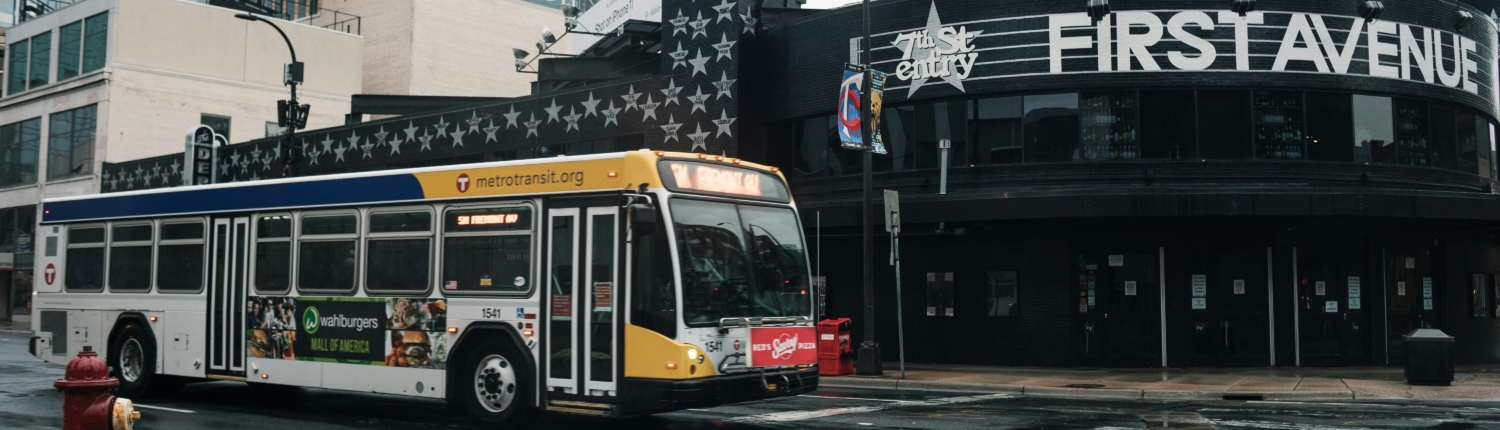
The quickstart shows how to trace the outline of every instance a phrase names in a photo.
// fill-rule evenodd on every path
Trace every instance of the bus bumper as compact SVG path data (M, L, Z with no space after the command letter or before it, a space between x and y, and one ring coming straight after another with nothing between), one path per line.
M694 408L710 407L734 403L803 394L817 390L818 378L817 368L766 372L763 381L761 372L732 375L721 375L708 378L678 381L651 379L625 378L626 386L632 387L623 397L623 415L637 415Z

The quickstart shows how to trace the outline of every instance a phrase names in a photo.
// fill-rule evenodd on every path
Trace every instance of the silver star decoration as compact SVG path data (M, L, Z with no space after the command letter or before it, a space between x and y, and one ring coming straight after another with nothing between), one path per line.
M718 89L714 100L717 100L726 96L733 99L732 88L737 79L727 79L727 72L721 72L721 79L712 83Z
M424 133L424 134L418 137L418 139L421 143L420 151L431 151L430 143L434 136L429 136Z
M697 126L697 132L686 135L692 140L693 144L691 151L695 151L701 147L706 152L706 140L710 133L702 131L701 122L696 124Z
M409 120L409 127L404 129L406 136L405 141L408 142L412 141L416 137L416 133L419 128L415 126L413 122Z
M596 116L598 107L601 101L594 98L594 94L590 91L588 100L581 102L583 109L582 115L585 117Z
M639 97L643 94L635 91L632 84L629 88L629 92L621 97L624 101L623 111L627 112L638 107L638 103Z
M351 137L347 138L350 147L358 146L361 139L357 134L357 132L353 129L351 129Z
M372 158L372 149L377 145L367 142L359 147L363 152L362 158Z
M683 87L679 86L675 86L675 78L669 78L669 85L664 89L659 91L664 93L666 97L663 106L666 106L680 103L679 98L680 93Z
M342 146L334 148L334 152L336 157L334 162L344 161L344 154L347 150L351 148L350 146Z
M523 123L528 129L527 134L528 138L535 135L538 135L538 127L542 122L542 121L534 119L534 114L528 114L530 119Z
M325 140L320 142L322 146L322 150L317 152L317 156L318 155L330 152L335 141L331 137L331 133L325 135Z
M727 134L731 137L733 137L730 127L735 121L738 118L731 118L727 116L727 109L721 110L721 117L712 121L718 128L715 137L718 137Z
M242 156L236 152L230 155L230 165L232 166L239 167L240 163L240 159ZM242 167L242 174L244 169ZM149 176L155 176L154 175Z
M744 21L743 29L743 33L750 33L753 37L756 33L756 29L758 18L755 18L749 11L740 13L741 20Z
M159 162L153 163L152 174L153 177L160 176L165 180L166 175L160 173L161 169Z
M516 126L516 122L521 112L516 112L514 108L514 104L509 105L510 111L501 115L507 119L507 124L506 129L512 128ZM492 124L493 126L493 119Z
M469 128L466 133L470 134L475 133L480 129L480 125L485 118L477 117L477 110L475 111L471 111L471 118L464 121L469 124Z
M619 125L617 119L619 114L623 109L615 107L612 99L610 102L609 108L602 111L606 120L605 123L606 127L612 123L615 125Z
M669 119L668 123L660 126L666 135L664 139L664 144L668 141L678 141L678 132L682 125L682 124L675 122L675 115L669 115Z
M737 41L731 41L727 40L727 33L721 34L721 43L711 45L718 51L714 61L717 62L717 61L727 59L732 61L732 49L735 44L737 44Z
M491 126L483 129L486 134L486 138L485 143L493 141L497 141L497 137L496 133L502 128L497 126L492 117L490 121ZM515 114L519 116L519 113Z
M103 177L102 183L106 182L110 185L110 190L113 191L117 189L117 180L113 178L113 175L106 173Z
M689 51L685 51L682 47L682 43L679 41L678 47L676 51L666 53L673 59L673 64L672 69L674 70L677 68L686 66L686 57Z
M379 128L378 132L373 134L374 138L374 141L377 146L382 144L387 141L385 137L391 134L383 130L383 125Z
M247 156L238 163L241 169L241 173L247 173L249 169L248 169L252 161L250 157ZM156 173L154 167L153 172L153 177ZM162 175L163 179L165 179L165 175Z
M462 125L456 125L454 131L449 134L452 139L453 147L458 147L463 145L462 137L469 132L464 131ZM468 131L473 131L472 129Z
M250 151L250 158L258 161L260 159L260 155L263 151L259 148L257 147ZM174 164L175 166L175 161Z
M692 40L699 36L703 36L706 37L706 27L711 21L711 19L703 19L701 11L696 15L698 19L690 22L689 24L692 29Z
M734 11L733 9L737 2L727 2L727 0L721 0L721 4L717 6L712 6L712 9L719 14L715 20L716 23L725 20L733 21Z
M318 165L320 156L322 153L326 153L328 151L319 151L315 148L310 148L304 140L303 145L304 158L308 160L310 165ZM331 145L331 140L324 144L327 145Z
M565 132L578 129L579 119L583 117L583 114L573 113L572 107L569 107L569 114L564 116L567 123L567 127L565 130Z
M948 43L939 39L931 46L919 47L914 44L910 49L910 58L921 60L934 57L939 45L948 50ZM939 17L937 9L934 2L931 6L926 26L927 34L934 35L940 34L944 26ZM940 78L961 91L965 91L962 80L957 73L948 73L950 75ZM928 81L928 78L912 79L909 89L908 98ZM976 37L984 31L974 31L969 33L969 37Z
M220 164L220 176L226 178L229 174L229 169L231 165L226 159L224 162ZM142 173L141 169L137 168L136 172L136 176L144 181L146 177Z
M674 36L679 33L685 32L688 30L683 26L688 23L689 19L682 14L682 10L680 9L677 17L670 20L669 21L674 27L672 35Z
M702 55L702 51L700 48L694 58L687 60L692 69L691 77L701 73L707 75L706 64L711 58Z
M661 104L653 101L651 95L648 94L646 103L639 105L643 113L642 121L645 122L646 118L656 119L656 110Z
M703 93L700 86L696 86L695 90L698 94L686 97L693 105L690 113L695 113L700 110L703 110L707 114L706 105L709 95Z
M177 159L174 159L172 163L169 167L169 172L175 176L180 176L182 172L181 170L182 166Z
M549 116L547 123L555 122L559 119L558 115L562 108L562 107L557 105L555 99L553 97L551 106L542 109L547 112Z
M448 133L447 128L450 123L446 122L444 118L440 115L440 120L434 125L437 131L436 137L447 137Z
M400 147L404 142L398 139L394 140L388 142L388 146L390 146L391 150L390 156L400 155Z

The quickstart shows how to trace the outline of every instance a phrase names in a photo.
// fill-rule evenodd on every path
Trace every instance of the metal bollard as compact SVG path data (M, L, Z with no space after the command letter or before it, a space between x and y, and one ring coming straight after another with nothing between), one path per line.
M134 421L140 418L139 412L135 411L130 400L116 398L107 392L119 384L118 380L109 376L106 363L93 351L91 346L84 346L83 350L67 366L64 379L54 381L54 387L64 393L63 430L130 430Z

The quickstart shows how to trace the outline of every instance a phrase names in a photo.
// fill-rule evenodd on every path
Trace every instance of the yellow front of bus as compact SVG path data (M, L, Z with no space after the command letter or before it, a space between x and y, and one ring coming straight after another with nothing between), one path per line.
M721 157L656 152L651 162L663 185L650 193L657 209L657 232L634 238L630 247L632 296L624 338L625 383L621 400L627 415L710 406L806 393L817 389L817 354L808 255L799 218L783 177L773 168Z

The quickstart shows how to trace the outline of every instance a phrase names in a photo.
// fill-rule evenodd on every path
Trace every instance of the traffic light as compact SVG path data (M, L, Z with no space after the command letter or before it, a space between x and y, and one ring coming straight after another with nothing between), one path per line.
M310 105L306 104L300 104L294 114L296 128L300 130L306 127L308 117L310 110Z

